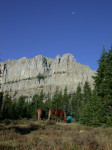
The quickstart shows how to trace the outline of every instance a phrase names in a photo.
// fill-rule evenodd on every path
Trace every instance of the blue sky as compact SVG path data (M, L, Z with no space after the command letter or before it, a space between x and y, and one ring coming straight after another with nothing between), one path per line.
M58 54L62 55L66 53L70 53L73 54L75 59L82 64L89 65L92 70L97 70L98 66L97 61L100 56L103 44L104 44L106 49L110 49L112 42L112 0L0 0L0 53L1 61L4 62L8 59L18 59L24 57L32 58L39 54L43 55L47 57L55 58Z

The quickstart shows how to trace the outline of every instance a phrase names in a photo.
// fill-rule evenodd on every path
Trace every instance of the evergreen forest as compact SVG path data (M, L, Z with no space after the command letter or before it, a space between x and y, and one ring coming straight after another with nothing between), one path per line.
M110 50L105 50L105 47L103 46L102 52L100 57L98 61L98 68L95 76L93 76L94 82L94 88L92 91L88 81L86 81L84 86L82 89L79 82L76 92L72 93L68 93L68 91L67 87L65 87L64 92L60 91L58 87L57 87L55 92L53 96L51 98L50 94L46 95L45 95L43 91L40 93L35 94L32 98L32 101L26 101L27 97L23 96L22 96L16 101L12 101L11 97L7 94L6 93L3 99L3 93L0 93L0 118L1 120L6 119L19 119L26 118L28 119L33 118L37 118L37 108L41 108L45 110L46 114L46 120L48 117L48 112L50 108L61 109L65 111L67 116L70 115L74 117L75 121L85 125L92 126L99 126L103 125L112 126L112 48L111 46Z

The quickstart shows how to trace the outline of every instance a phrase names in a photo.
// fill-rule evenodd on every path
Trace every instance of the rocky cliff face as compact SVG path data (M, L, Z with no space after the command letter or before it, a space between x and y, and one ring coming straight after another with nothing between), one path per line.
M29 59L25 57L18 60L9 60L5 63L1 63L2 72L1 83L1 90L4 92L8 92L16 98L17 98L22 95L28 96L32 96L42 90L42 88L45 93L53 93L55 90L57 86L58 86L60 90L64 90L64 89L67 85L68 91L68 92L72 92L76 91L76 89L79 82L83 88L83 86L85 82L86 81L90 82L91 88L93 88L94 79L93 81L92 77L95 73L95 71L91 70L88 66L77 63L73 55L69 54L66 54L61 57L59 55L54 59L49 58L39 55L31 59Z

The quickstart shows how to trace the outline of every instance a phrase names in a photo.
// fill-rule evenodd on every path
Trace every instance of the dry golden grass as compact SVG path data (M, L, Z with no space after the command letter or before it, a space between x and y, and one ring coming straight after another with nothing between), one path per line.
M0 123L0 150L112 150L112 128L103 127L95 128L84 126L77 123L68 123L70 124L64 123L57 123L54 121L50 121L50 122L46 120L41 121L33 120L34 119L29 120L23 119L25 120L15 121L6 120Z

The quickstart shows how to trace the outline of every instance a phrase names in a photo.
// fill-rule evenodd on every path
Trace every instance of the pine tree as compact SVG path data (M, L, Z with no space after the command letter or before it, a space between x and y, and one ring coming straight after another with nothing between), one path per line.
M81 113L82 101L82 92L80 84L78 84L75 96L74 95L74 100L73 105L75 114L74 115L76 121L79 121Z
M18 117L21 119L22 118L26 118L27 116L27 103L25 101L26 97L24 96L20 96L18 100L17 107L16 105Z
M89 84L88 81L86 81L83 88L82 100L81 105L80 113L80 117L84 116L83 115L83 109L85 109L86 104L89 103L89 102L91 98L92 92ZM79 119L80 121L80 118Z
M41 93L39 95L37 94L34 95L32 99L32 105L33 109L36 109L37 111L37 108L43 108L44 106L43 107L44 103L43 105L44 96L45 96L42 90Z
M35 118L37 117L37 108L39 108L39 95L35 94L32 99L31 105L32 111L32 117Z
M99 65L96 76L93 77L95 81L95 87L98 93L98 94L102 99L103 100L104 100L107 105L111 105L112 107L112 47L111 45L111 50L106 51L105 52L103 47L103 51L101 56L98 62L99 62Z
M110 112L109 106L112 106L112 48L111 46L111 50L105 51L105 49L103 48L101 57L100 58L98 61L99 65L96 76L94 77L93 77L95 81L95 88L99 97L101 101L102 104L103 102L102 108L103 106L103 110L105 110L104 119L105 117L105 123L108 125L112 125L112 112Z
M111 47L111 51L110 49L107 53L106 63L106 67L104 77L104 81L103 81L105 86L104 89L104 98L105 98L107 103L112 106L112 45Z
M105 113L106 109L105 109L103 101L101 101L101 99L97 94L96 90L94 90L92 95L90 99L85 105L85 106L82 111L80 118L80 123L87 125L94 126L98 126L104 124L105 124L105 118L106 120L105 115Z
M27 104L27 114L26 112L27 116L28 119L33 117L32 104L31 106L32 102L26 102Z
M69 107L68 108L69 115L74 116L74 112L73 103L73 94L71 93L69 93L68 96Z
M39 93L41 94L35 94L32 99L31 105L32 111L32 117L35 118L37 117L37 110L38 108L42 108L43 110L44 106L44 103L43 102L45 95L43 92L43 90Z
M67 87L65 87L63 97L62 96L63 109L66 113L67 116L70 115L70 107L69 96L67 91Z
M1 64L0 62L0 79L2 77L2 73ZM1 80L0 82L0 90L1 88ZM0 61L1 63L1 58Z
M0 92L0 119L2 116L2 110L3 98L3 94L4 93Z
M83 92L83 105L84 105L90 100L91 94L91 89L89 84L87 80L84 85Z
M52 108L58 109L62 109L62 92L58 90L60 89L57 87L52 99Z
M11 119L19 119L19 115L17 106L17 102L15 101L12 102L11 113Z
M0 119L2 117L2 113L3 101L3 92L0 92ZM0 62L0 79L2 77L1 64ZM1 80L0 82L0 91L1 89ZM1 62L1 58L0 60Z
M43 92L43 91L42 89L38 97L38 104L37 108L44 108L44 103L43 103L45 95Z
M75 117L75 92L71 94L71 99L70 97L71 101L71 113L72 117Z
M95 87L99 96L103 98L104 98L105 94L104 90L106 85L105 82L105 73L107 66L107 62L106 64L107 60L107 51L106 53L105 49L103 45L102 53L99 60L98 61L99 66L97 70L96 76L93 77L95 81Z
M80 119L80 122L87 125L98 126L104 124L111 126L112 124L112 112L109 108L109 104L110 105L112 106L112 48L111 46L111 50L107 51L106 52L104 47L103 45L102 54L99 59L98 62L99 66L97 70L96 76L93 77L95 82L95 88L92 95L90 99L85 105L85 106L82 111Z
M11 119L11 114L12 104L11 97L7 94L6 93L4 100L3 107L2 116L5 120L5 118Z
M52 104L51 99L49 94L48 92L47 98L44 104L45 117L46 118L48 118L48 113L50 108L51 109L52 108Z

